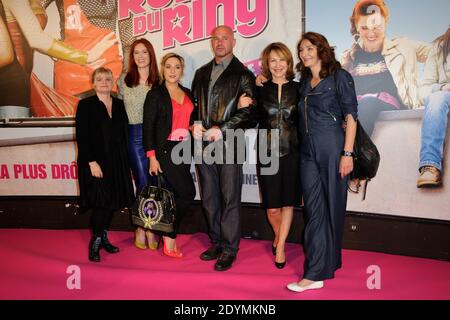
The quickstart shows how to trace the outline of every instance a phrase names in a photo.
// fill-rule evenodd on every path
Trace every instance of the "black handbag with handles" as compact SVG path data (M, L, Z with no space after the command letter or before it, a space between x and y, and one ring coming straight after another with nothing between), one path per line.
M367 184L370 180L376 176L379 165L380 159L380 155L376 146L364 130L358 119L357 121L357 127L354 145L354 165L353 170L350 175L351 180L355 179L360 180L366 180L364 187L363 200L365 199ZM356 191L349 188L350 191L357 192L357 189Z
M171 233L174 229L173 224L175 217L175 213L176 209L173 192L161 186L161 183L163 179L159 173L157 176L157 186L148 185L143 188L136 200L132 210L132 222L136 225L146 229Z

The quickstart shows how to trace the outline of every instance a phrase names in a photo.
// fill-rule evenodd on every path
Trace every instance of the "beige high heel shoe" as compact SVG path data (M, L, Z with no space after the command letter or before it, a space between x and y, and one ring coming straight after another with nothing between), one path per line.
M149 249L152 250L157 250L159 245L159 241L155 241L155 234L148 230L146 230L145 233L148 244ZM150 240L153 239L153 241Z
M144 250L148 248L147 247L146 242L142 243L138 241L138 236L139 228L136 228L135 233L135 239L134 244L136 248Z

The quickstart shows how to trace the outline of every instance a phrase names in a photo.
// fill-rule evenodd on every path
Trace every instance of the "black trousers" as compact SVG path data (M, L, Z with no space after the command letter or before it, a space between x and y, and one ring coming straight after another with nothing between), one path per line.
M96 237L101 237L102 234L104 230L108 230L111 223L114 211L114 210L107 208L95 207L97 208L93 208L91 215L91 225L93 232L93 236Z
M208 164L202 163L197 166L199 177L202 201L202 205L207 218L209 229L209 233L212 243L217 246L222 248L224 252L228 252L233 254L237 254L241 235L241 196L243 176L242 168L242 164Z
M174 225L174 230L172 233L164 234L162 235L175 239L177 234L178 234L180 223L192 204L195 197L195 187L192 176L190 172L190 164L180 163L182 164L174 164L171 157L172 149L182 142L168 141L165 147L160 154L157 155L157 158L160 163L160 167L163 172L162 174L169 189L173 192L176 206L176 213Z

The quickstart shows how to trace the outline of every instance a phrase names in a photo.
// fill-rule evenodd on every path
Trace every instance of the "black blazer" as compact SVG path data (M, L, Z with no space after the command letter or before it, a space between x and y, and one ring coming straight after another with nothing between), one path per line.
M77 108L76 117L76 138L78 149L78 155L77 160L78 166L88 166L89 162L96 161L101 166L107 161L109 148L109 136L112 130L118 130L117 134L127 145L127 130L128 120L122 100L112 97L112 109L113 121L112 125L108 122L109 116L103 102L99 100L98 96L95 95L90 97L80 100Z
M172 130L172 115L173 117L172 101L169 93L164 83L151 89L147 94L144 104L143 127L143 142L146 153L151 150L155 150L157 158L162 151ZM190 90L180 85L178 86L188 95L189 99L193 102Z

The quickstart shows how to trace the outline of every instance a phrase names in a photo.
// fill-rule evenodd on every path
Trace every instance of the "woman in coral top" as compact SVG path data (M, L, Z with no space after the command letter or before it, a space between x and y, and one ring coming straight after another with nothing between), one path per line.
M144 105L143 137L145 150L150 160L150 175L162 174L169 187L173 191L176 205L176 213L174 225L174 232L167 234L162 234L164 242L164 248L163 253L168 256L180 259L183 255L177 246L175 239L180 225L180 221L187 211L195 196L195 188L190 170L190 157L187 163L183 161L178 165L174 161L177 154L172 156L172 150L179 147L180 143L190 143L189 127L191 123L191 116L194 108L189 90L181 86L179 82L184 70L184 58L174 53L168 53L162 59L160 67L163 83L148 92ZM189 147L182 150L191 150Z

